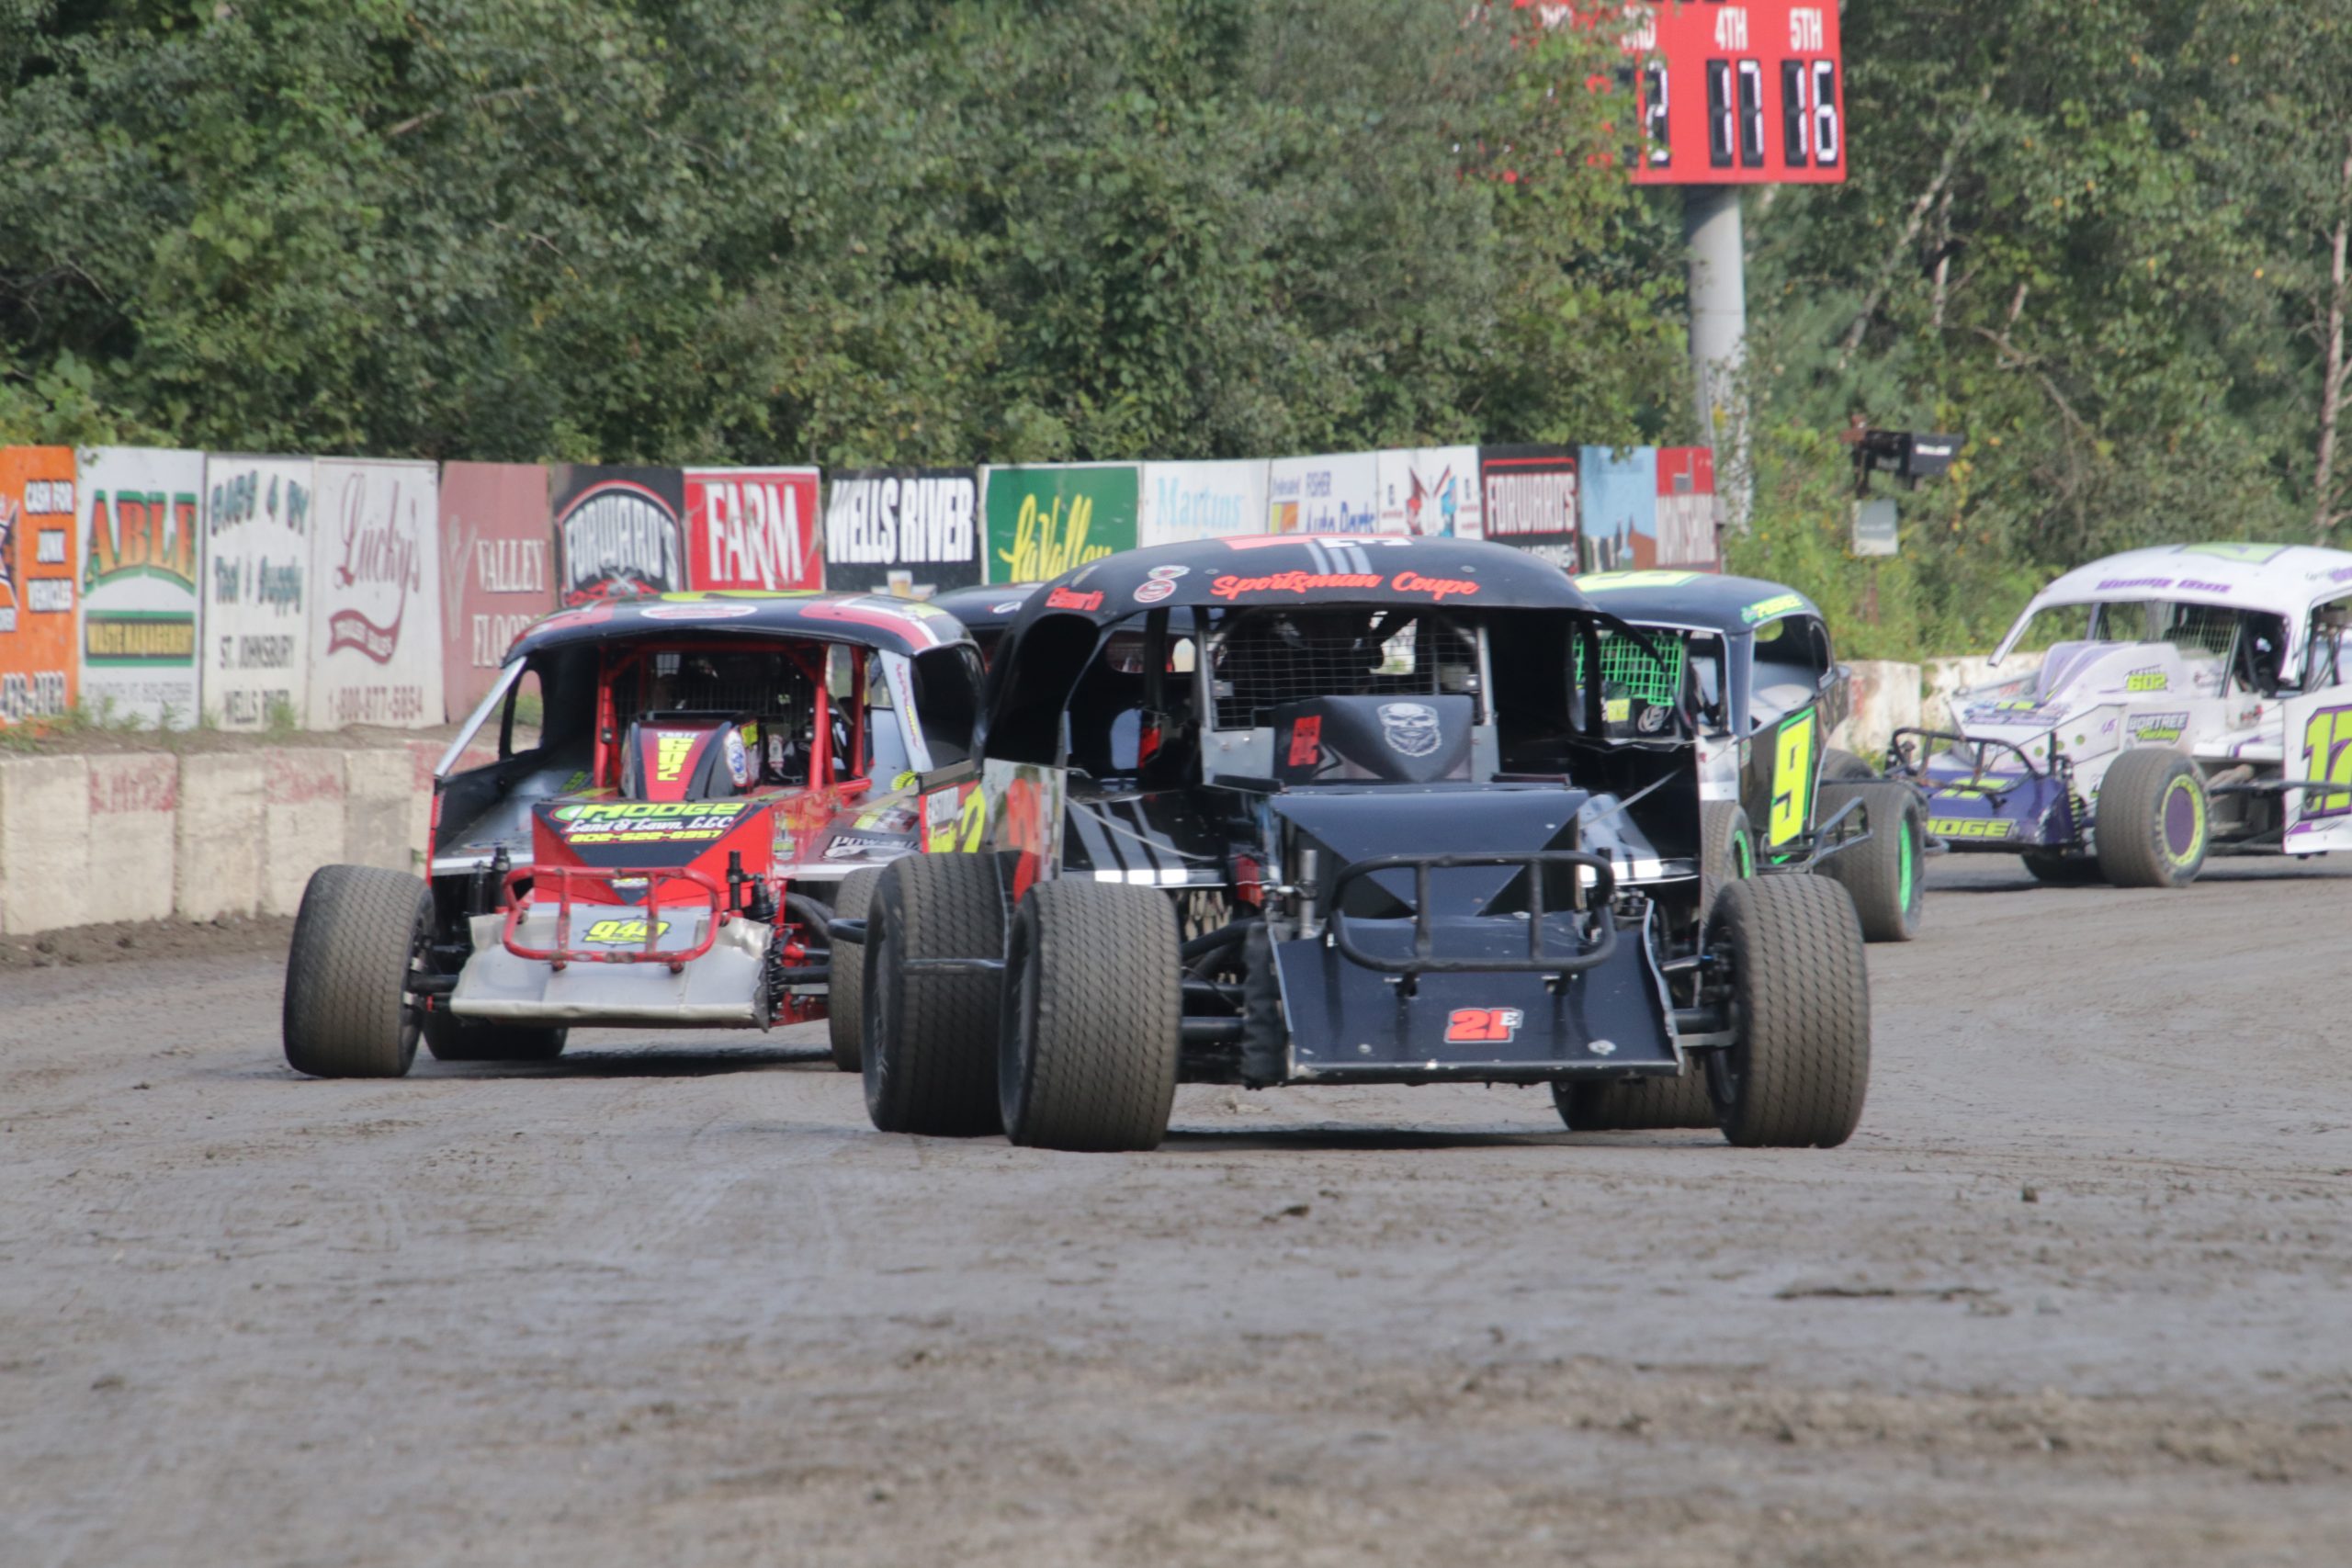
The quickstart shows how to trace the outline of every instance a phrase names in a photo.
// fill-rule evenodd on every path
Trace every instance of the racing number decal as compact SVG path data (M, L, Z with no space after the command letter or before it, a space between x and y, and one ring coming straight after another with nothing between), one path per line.
M2352 708L2336 708L2317 713L2308 721L2304 738L2304 776L2307 780L2347 786L2346 790L2311 791L2304 794L2303 818L2352 814Z
M988 805L984 790L975 786L965 801L956 827L957 852L975 853L981 850L988 818Z
M1768 843L1776 846L1802 836L1809 818L1814 779L1814 740L1816 726L1816 710L1810 708L1786 721L1778 732Z
M1457 1009L1451 1013L1444 1039L1448 1043L1509 1043L1514 1040L1523 1022L1523 1014L1519 1009Z

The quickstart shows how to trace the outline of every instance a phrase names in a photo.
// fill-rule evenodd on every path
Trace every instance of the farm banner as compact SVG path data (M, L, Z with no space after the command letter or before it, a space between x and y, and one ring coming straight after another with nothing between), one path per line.
M1571 573L1579 569L1577 456L1575 448L1543 446L1505 446L1482 448L1479 454L1483 524L1487 539L1523 548Z
M1269 533L1374 533L1379 529L1380 473L1377 454L1363 453L1279 458L1269 465Z
M887 592L899 597L927 599L936 592L980 584L983 579L979 502L980 476L977 468L875 468L834 473L830 481L823 530L824 581L827 588Z
M694 589L780 591L814 590L824 585L819 506L820 471L813 468L688 468L683 474L690 582Z
M0 728L67 713L76 698L75 620L76 459L72 447L0 447Z
M206 459L200 451L100 446L80 453L80 537L82 558L79 627L80 693L85 705L112 720L136 720L160 728L190 728L199 716L200 563Z
M200 575L204 633L201 699L206 716L225 729L266 729L275 718L293 726L307 721L311 632L307 586L311 566L314 464L310 458L212 455L206 459L205 548Z
M1704 446L1660 448L1657 457L1658 496L1656 536L1658 566L1717 570L1719 554L1712 449Z
M508 646L532 620L555 609L547 468L538 465L455 462L443 466L438 496L442 624L443 710L452 719L469 715L493 685Z
M562 604L574 605L609 597L685 590L688 584L682 528L684 502L683 472L675 468L564 465L553 469L549 492L560 569L559 589Z
M310 728L326 730L358 724L420 728L443 722L444 699L442 626L438 543L438 468L432 462L324 458L317 459L311 580L311 669L308 705Z
M989 543L988 581L1003 584L1048 581L1091 560L1137 547L1140 502L1139 468L1134 465L1057 465L988 468L983 472Z
M1142 468L1142 505L1138 531L1140 542L1146 546L1220 536L1261 534L1269 531L1269 464L1262 460L1148 463Z
M1481 537L1482 534L1477 449L1471 446L1385 450L1376 455L1380 494L1379 532L1423 536Z

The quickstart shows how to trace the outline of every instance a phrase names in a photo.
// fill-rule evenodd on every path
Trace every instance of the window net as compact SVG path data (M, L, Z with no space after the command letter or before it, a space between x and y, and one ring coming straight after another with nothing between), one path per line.
M1271 725L1275 706L1326 696L1471 694L1476 687L1477 649L1472 634L1445 618L1412 611L1303 611L1251 612L1211 640L1216 728L1233 730Z
M1636 698L1651 705L1672 707L1680 701L1687 651L1681 639L1663 633L1651 637L1653 650L1621 634L1604 630L1600 633L1600 671L1605 695ZM1576 643L1576 676L1580 688L1586 682L1586 647L1581 637Z

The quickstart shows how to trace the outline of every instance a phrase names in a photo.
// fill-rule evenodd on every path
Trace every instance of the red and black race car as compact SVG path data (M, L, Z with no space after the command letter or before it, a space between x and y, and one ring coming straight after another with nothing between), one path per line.
M973 847L978 824L962 817L978 775L971 747L983 667L962 625L942 609L875 595L670 593L596 602L539 620L514 642L500 682L446 755L436 778L428 878L373 868L329 865L313 875L298 915L285 993L284 1049L290 1066L312 1076L398 1076L409 1070L419 1038L440 1059L542 1059L562 1052L570 1026L760 1027L827 1016L831 967L825 926L838 914L857 912L876 868L909 852ZM859 1031L854 1004L835 1019L836 1055L854 1071ZM460 772L459 761L495 721L497 760Z

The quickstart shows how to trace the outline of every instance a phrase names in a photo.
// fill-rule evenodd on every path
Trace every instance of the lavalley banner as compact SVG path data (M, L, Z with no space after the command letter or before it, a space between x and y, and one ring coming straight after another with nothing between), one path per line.
M689 586L682 527L684 502L683 471L675 468L565 465L554 468L549 492L560 565L560 596L566 606L617 596L683 591Z
M983 580L979 471L974 468L844 470L831 478L823 531L824 584L831 589L887 592L900 597L927 599L936 592L980 584Z
M1382 451L1376 457L1380 496L1379 532L1422 536L1481 537L1482 533L1477 448L1465 446Z
M1484 534L1488 540L1524 548L1572 573L1579 570L1577 457L1575 448L1544 446L1489 446L1479 451Z
M1134 465L1059 465L987 468L984 479L989 545L988 579L990 582L1015 583L1048 581L1090 561L1137 547L1140 502L1139 468Z
M76 459L69 447L10 447L0 450L0 728L66 713L75 701Z
M205 460L200 451L102 446L80 453L80 693L84 705L113 720L136 720L165 728L190 728L198 717L199 593Z
M355 724L418 728L442 723L444 698L438 526L438 468L433 462L318 459L311 613L313 663L308 704L311 728L331 729Z
M311 458L212 455L206 460L205 548L199 581L204 600L201 701L207 716L224 728L247 731L267 728L275 717L295 726L310 721L311 623L308 587L312 558L315 470Z
M1369 453L1280 458L1269 465L1270 498L1268 533L1374 533L1380 529L1380 479L1378 456Z
M525 626L557 607L549 518L548 470L540 465L449 463L442 468L439 496L444 712L453 719L470 713L494 683L505 652Z
M1150 463L1143 466L1139 538L1146 546L1223 536L1262 534L1268 531L1268 462L1261 460Z
M684 473L685 530L689 551L691 585L697 590L811 591L824 585L819 505L820 471L813 468L687 469Z

